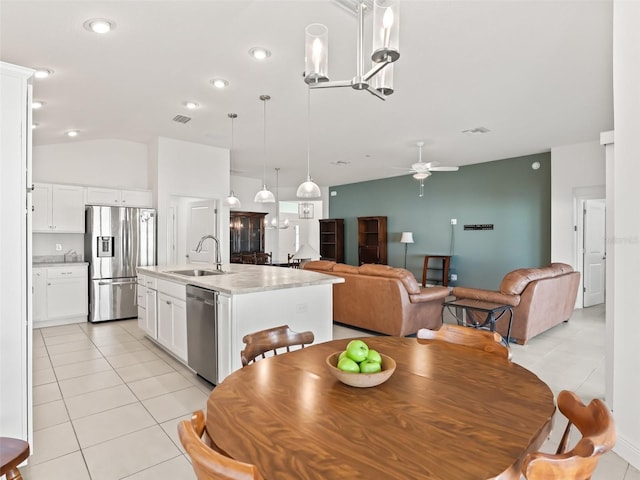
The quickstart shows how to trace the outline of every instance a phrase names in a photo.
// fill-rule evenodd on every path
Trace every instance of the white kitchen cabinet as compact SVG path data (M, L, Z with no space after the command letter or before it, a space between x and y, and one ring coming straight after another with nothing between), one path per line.
M33 304L32 308L33 314L33 319L35 322L46 320L47 303L47 287L46 268L33 268Z
M157 291L153 288L146 288L145 283L146 277L142 276L138 276L137 294L138 314L138 326L142 329L145 334L154 339L157 339ZM154 286L154 282L150 282Z
M84 220L84 190L82 186L35 183L33 193L33 208L32 223L33 233L84 233L85 229Z
M88 313L87 272L87 264L80 265L56 266L33 268L34 293L33 303L34 307L34 327L44 327L74 323L86 322Z
M185 362L187 362L187 331L186 308L186 290L184 285L169 282L162 280L158 280L157 313L157 341L174 355Z
M136 207L152 207L152 192L148 190L124 190L99 187L86 187L86 204L95 205L129 206Z

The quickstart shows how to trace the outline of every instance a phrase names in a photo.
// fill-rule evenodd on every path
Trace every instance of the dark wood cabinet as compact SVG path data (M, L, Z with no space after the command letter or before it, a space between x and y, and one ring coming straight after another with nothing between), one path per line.
M358 253L360 265L367 263L387 264L387 216L375 216L373 217L358 217Z
M321 219L319 222L320 239L319 243L320 249L320 255L322 260L331 260L340 263L344 263L344 219Z
M267 213L255 212L230 211L230 261L233 263L242 263L242 254L264 253L264 220Z

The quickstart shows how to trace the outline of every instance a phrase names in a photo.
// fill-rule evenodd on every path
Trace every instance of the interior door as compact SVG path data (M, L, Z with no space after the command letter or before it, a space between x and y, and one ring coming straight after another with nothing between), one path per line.
M190 202L187 207L187 255L189 263L213 263L215 260L215 245L213 240L209 239L205 240L199 253L195 251L197 245L200 239L206 235L215 235L220 240L216 229L217 221L216 200L207 200Z
M606 254L605 203L605 199L592 199L585 200L583 212L584 238L583 277L584 293L583 306L587 307L603 303L605 300L605 276Z

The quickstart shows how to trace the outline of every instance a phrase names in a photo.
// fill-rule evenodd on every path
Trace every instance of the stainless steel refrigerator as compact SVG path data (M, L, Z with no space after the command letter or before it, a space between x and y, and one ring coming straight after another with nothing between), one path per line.
M89 262L89 321L96 322L137 317L137 304L136 285L137 277L136 266L156 265L156 213L154 209L126 207L96 206L88 205L86 211L85 257Z

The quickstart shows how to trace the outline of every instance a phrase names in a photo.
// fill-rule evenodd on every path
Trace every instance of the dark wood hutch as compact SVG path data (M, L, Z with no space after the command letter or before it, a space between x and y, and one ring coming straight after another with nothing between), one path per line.
M255 212L230 211L230 261L233 263L242 263L242 255L264 253L265 249L265 233L264 220L267 213Z

